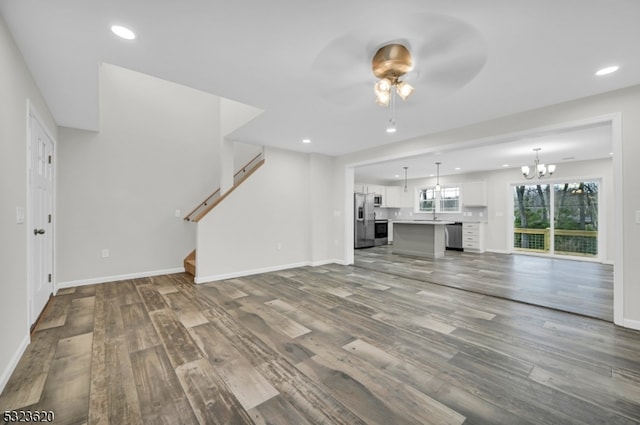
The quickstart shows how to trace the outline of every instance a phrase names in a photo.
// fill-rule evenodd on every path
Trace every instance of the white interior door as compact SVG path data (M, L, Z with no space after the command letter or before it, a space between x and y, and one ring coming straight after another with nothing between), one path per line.
M53 228L52 221L53 199L53 143L35 117L30 117L30 132L31 136L30 145L30 189L31 203L30 222L33 228L28 236L32 238L31 249L31 295L30 318L32 325L36 321L53 292Z

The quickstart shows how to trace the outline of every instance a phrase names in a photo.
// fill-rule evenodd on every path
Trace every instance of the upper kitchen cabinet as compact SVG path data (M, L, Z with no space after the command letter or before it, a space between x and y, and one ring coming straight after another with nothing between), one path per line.
M405 192L403 187L397 186L386 186L386 196L383 197L383 206L390 208L413 208L414 205L413 192L412 190Z
M483 207L487 205L486 196L486 186L484 181L480 181L478 182L465 182L460 185L461 189L462 205L468 207Z
M354 185L354 193L368 193L381 195L385 195L385 186L376 185L367 183L360 183L356 182Z

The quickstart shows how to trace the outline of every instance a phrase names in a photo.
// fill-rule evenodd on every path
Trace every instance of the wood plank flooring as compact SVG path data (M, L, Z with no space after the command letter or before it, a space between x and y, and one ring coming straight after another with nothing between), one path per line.
M393 254L391 245L355 250L355 265L364 268L479 293L580 314L613 322L613 266L599 263L550 258L526 255L511 255L488 253L483 254L454 251L445 251L445 256L436 260Z
M608 322L359 267L331 265L293 269L195 286L185 273L60 290L33 335L32 341L0 397L0 410L54 410L57 424L381 424L640 424L640 332L619 328Z

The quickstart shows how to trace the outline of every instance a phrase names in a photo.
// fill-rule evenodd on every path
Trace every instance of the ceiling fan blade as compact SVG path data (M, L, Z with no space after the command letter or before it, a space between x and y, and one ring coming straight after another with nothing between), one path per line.
M340 74L347 74L358 68L371 69L367 62L371 60L367 56L367 52L364 43L353 34L346 34L333 40L319 52L311 66L313 72L320 73L325 75L329 73L333 75Z
M442 89L455 89L463 86L473 79L485 65L487 56L487 47L484 39L478 30L464 22L453 18L440 15L425 15L416 17L423 25L430 24L430 34L421 41L415 48L416 65L414 72L407 77L414 79L415 84L433 87L438 86Z

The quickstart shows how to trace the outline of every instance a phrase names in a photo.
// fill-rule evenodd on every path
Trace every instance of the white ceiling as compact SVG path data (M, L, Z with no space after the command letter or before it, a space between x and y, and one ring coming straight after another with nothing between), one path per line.
M507 136L490 140L483 140L480 144L473 141L452 147L445 151L439 150L425 154L367 165L356 168L356 181L377 183L404 179L404 166L408 167L407 174L410 179L436 176L436 162L441 162L439 175L442 176L509 169L513 169L513 179L521 178L520 167L526 164L532 168L536 154L533 149L540 148L539 157L541 163L557 165L559 171L564 162L583 161L612 157L612 131L610 123L599 123L566 129L541 132L533 132L516 136Z
M395 0L391 2L364 0L310 2L297 0L262 1L258 0L217 1L213 0L0 0L0 11L25 58L56 119L61 126L98 130L98 65L103 61L265 109L265 113L231 135L235 140L306 152L340 155L640 83L640 57L637 44L640 39L640 2L636 0L482 0ZM416 70L408 77L417 90L412 97L397 106L398 133L389 136L384 130L389 111L374 104L370 61L377 47L393 40L407 43L416 61ZM135 41L122 41L108 31L112 23L128 26L139 35ZM481 157L517 164L522 160L503 156L505 145ZM594 77L595 70L616 62L621 71L605 77ZM554 153L540 141L543 157ZM301 139L310 138L313 143L303 146ZM408 163L413 171L419 165ZM459 163L464 170L470 163ZM525 150L533 156L529 144Z

